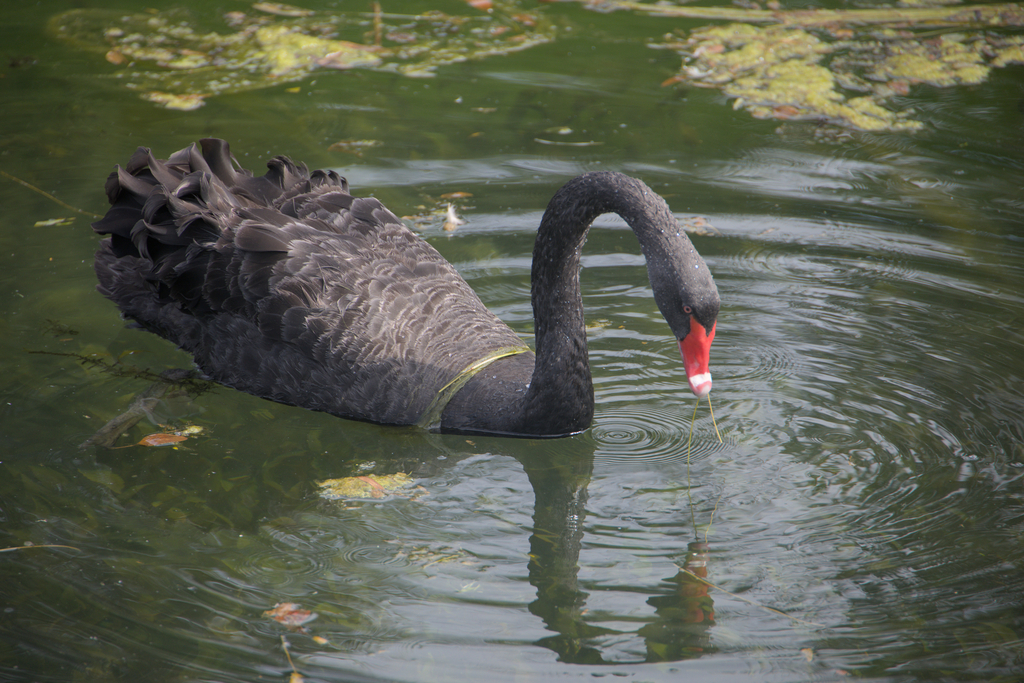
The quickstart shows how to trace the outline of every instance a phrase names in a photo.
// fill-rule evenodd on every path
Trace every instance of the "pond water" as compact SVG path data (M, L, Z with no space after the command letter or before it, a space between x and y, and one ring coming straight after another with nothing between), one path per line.
M595 11L573 2L522 6L550 23L552 39L529 49L437 67L431 79L385 70L318 71L264 88L221 93L191 112L164 108L128 89L104 54L54 37L50 18L94 3L53 1L5 7L0 93L0 169L52 195L0 177L0 358L0 536L0 602L0 681L283 681L294 675L325 681L502 681L616 678L633 681L981 680L1020 681L1024 659L1024 66L995 69L983 83L944 88L916 85L896 101L925 125L917 132L864 132L815 121L755 120L718 91L664 83L680 70L680 55L648 44L710 22ZM357 193L377 195L399 215L429 217L418 226L499 316L532 343L529 272L534 232L548 198L571 176L591 169L616 169L641 177L669 201L713 271L723 300L712 357L718 439L705 402L695 412L675 343L655 306L636 239L619 219L601 218L589 234L582 277L598 405L592 429L557 441L472 438L353 423L216 387L193 398L165 398L118 442L124 446L170 426L199 425L203 432L171 447L79 447L152 384L143 373L190 367L190 357L157 337L129 328L94 288L92 220L56 202L102 214L105 176L142 144L164 156L208 134L228 139L241 164L258 171L276 153L341 171ZM391 498L327 501L317 495L318 480L400 473L412 475L415 487ZM292 629L263 612L290 602L318 616ZM452 192L464 225L447 234L435 212ZM409 4L401 11L479 12L455 0ZM372 5L321 2L311 10L359 12L372 33ZM214 31L224 8L192 3L194 20Z

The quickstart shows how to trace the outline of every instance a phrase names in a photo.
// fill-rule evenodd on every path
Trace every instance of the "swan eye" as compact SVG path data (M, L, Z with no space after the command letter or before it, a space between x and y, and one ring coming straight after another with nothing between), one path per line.
M691 314L692 312L692 307L688 305L684 305L683 310L683 312L687 314Z

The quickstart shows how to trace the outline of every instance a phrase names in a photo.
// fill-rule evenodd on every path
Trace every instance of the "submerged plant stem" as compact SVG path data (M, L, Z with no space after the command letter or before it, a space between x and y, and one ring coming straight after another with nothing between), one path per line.
M282 648L285 654L290 667L292 668L292 680L294 680L294 677L299 674L299 673L294 664L290 655L289 648L290 650L290 644L287 640L283 634L281 637Z
M713 523L713 518L722 497L722 495L720 494L713 509L710 517L709 522L705 530L705 537L704 541L706 545L708 542L708 537L711 527Z
M20 184L25 187L53 201L63 207L84 215L99 219L102 216L75 207L63 201L51 194L25 181L0 169L0 175Z
M720 443L724 443L719 431L717 425L716 421L714 417L713 410L711 402L710 395L708 396L709 409L716 435Z
M692 446L692 439L697 409L700 403L699 399L695 403L694 411L692 416L688 439L687 450L687 493L691 515L691 521L696 534L697 525L696 524L695 515L691 492L690 465L690 457Z

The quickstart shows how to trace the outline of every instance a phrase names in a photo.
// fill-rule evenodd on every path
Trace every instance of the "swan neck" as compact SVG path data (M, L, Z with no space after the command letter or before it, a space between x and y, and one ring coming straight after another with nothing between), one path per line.
M617 213L629 223L643 246L657 219L675 221L665 202L642 182L617 173L588 173L571 181L553 197L542 219L534 249L532 272L532 298L535 325L536 363L531 385L526 397L528 412L538 413L530 419L552 419L550 413L570 410L575 431L585 429L592 419L594 399L579 278L582 248L592 222L603 213Z

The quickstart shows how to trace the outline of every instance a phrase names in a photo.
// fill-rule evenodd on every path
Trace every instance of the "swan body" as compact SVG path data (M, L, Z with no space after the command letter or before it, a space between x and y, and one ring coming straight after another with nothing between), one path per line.
M710 390L709 349L719 308L718 294L708 269L661 197L639 181L617 173L588 173L569 182L552 198L538 231L532 270L532 299L535 313L536 355L486 306L446 260L376 199L352 197L345 180L332 171L310 171L282 156L271 160L262 178L240 168L223 140L204 139L160 161L145 147L111 175L105 188L112 207L93 227L104 238L94 258L99 291L117 304L124 316L191 353L198 365L212 380L265 398L353 419L398 425L417 424L440 431L528 436L563 436L587 429L593 417L594 402L579 284L580 253L590 223L601 213L618 212L638 234L658 306L677 337L693 393L703 397Z

